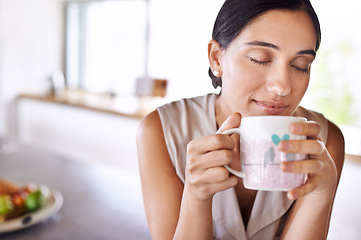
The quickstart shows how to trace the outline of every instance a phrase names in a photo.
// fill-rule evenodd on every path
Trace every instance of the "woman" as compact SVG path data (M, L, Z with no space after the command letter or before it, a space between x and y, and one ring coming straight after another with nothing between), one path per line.
M141 123L138 134L138 150L143 196L152 239L326 239L334 197L344 161L344 142L342 134L336 126L318 113L299 107L309 83L310 69L320 43L321 35L317 16L308 0L273 1L269 0L227 0L222 7L215 22L212 38L208 47L210 74L214 87L221 87L221 93L180 100L161 107L147 116ZM215 134L240 125L243 117L254 115L293 115L306 117L309 121L292 125L290 129L294 134L307 135L309 139L301 141L282 141L279 145L280 151L307 154L308 158L304 161L281 163L282 171L296 173L307 173L307 179L301 187L285 192L270 192L245 189L242 180L228 173L224 167L227 163L233 168L239 170L239 144L235 136Z

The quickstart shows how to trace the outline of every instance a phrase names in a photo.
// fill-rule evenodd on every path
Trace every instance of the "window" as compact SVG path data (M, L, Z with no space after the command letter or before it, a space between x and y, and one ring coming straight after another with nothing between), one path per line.
M95 92L110 91L119 94L132 94L135 90L136 79L149 73L150 77L168 79L168 98L172 99L197 95L212 91L214 91L208 76L207 44L211 37L211 33L214 21L223 0L184 0L180 1L158 0L149 0L150 14L150 35L147 43L146 25L147 0L106 0L93 2L71 2L67 4L67 18L66 77L69 87L78 87ZM149 42L148 53L146 48Z
M361 21L361 16L358 11L361 7L361 2L354 0L347 0L343 1L341 6L339 1L335 0L326 0L318 1L314 0L312 3L319 17L322 35L321 46L319 50L315 61L312 67L310 85L307 93L303 101L303 105L321 112L332 121L340 125L358 126L361 127L361 117L360 113L361 99L360 91L361 89L359 69L361 64L361 31L354 24Z
M135 79L143 75L145 70L146 33L147 13L147 2L144 0L127 0L123 1L72 2L66 6L67 18L66 78L69 87L79 87L94 92L112 92L120 94L128 94L132 92L135 84Z
M310 85L305 97L301 104L311 109L321 112L330 120L340 126L346 140L346 153L357 154L361 154L361 115L360 111L361 107L361 89L359 69L361 64L361 31L355 24L361 21L361 16L358 11L361 7L361 2L357 0L346 0L341 2L336 0L311 0L320 20L322 35L321 46L319 50L315 61L312 67Z

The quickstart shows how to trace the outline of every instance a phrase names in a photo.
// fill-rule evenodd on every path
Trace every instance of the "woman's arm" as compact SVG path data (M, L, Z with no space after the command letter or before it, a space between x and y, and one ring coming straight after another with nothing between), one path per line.
M155 111L148 115L140 124L137 135L137 141L138 155L143 197L149 228L153 239L172 239L177 225L183 189L183 184L177 176L174 168L168 154L158 113Z
M302 152L309 155L309 160L304 161L303 163L289 164L288 163L283 166L286 171L287 166L292 166L287 171L293 172L306 173L309 175L305 185L297 189L292 190L288 193L290 198L297 199L293 205L289 215L282 235L282 239L327 239L328 228L332 210L333 203L337 187L340 177L344 161L344 139L340 130L333 123L329 122L328 126L328 139L325 147L317 138L309 140L307 145L304 141L302 145L292 145L294 152ZM304 127L303 130L306 135L314 135L318 132L316 124L315 126Z
M212 198L215 193L229 188L237 184L238 180L235 176L230 177L228 172L223 166L230 163L233 158L232 151L234 147L234 142L229 136L220 134L215 134L191 141L188 145L187 154L186 177L186 181L184 185L179 179L173 166L167 150L160 120L158 113L155 111L146 117L140 125L137 138L138 152L143 195L147 218L152 237L152 239L213 239L212 218ZM230 121L226 122L223 127L230 128L238 126L240 122L241 115L237 114L232 116Z

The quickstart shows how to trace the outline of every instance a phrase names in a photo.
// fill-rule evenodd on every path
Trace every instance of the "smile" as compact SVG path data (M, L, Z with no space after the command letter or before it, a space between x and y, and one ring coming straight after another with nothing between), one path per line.
M254 101L258 107L262 110L268 115L279 115L284 111L287 106L287 104L277 102L269 101L258 101L254 100Z

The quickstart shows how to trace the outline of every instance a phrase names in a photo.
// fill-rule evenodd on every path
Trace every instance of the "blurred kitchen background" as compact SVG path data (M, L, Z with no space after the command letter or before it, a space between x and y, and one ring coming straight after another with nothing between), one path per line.
M135 135L140 119L157 105L184 97L189 97L217 91L213 89L208 74L207 44L210 39L214 20L224 0L104 0L100 1L24 0L0 0L0 154L9 154L21 145L29 145L70 156L81 161L88 161L111 165L136 175L138 171ZM355 226L361 222L360 208L356 203L360 202L361 162L361 79L360 75L361 57L361 30L357 25L361 20L361 2L357 0L344 0L341 4L336 0L311 0L320 19L322 34L321 48L313 65L310 86L302 105L321 112L341 127L345 135L348 158L341 181L330 232L330 239L361 239L360 229Z

